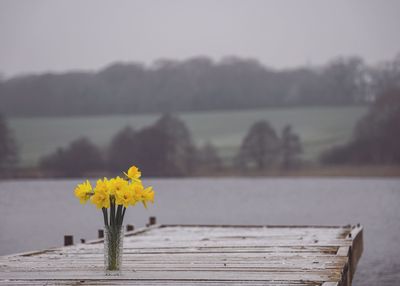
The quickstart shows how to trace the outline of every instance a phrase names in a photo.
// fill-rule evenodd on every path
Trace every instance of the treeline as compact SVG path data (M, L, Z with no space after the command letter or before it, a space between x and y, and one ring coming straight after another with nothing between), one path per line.
M196 148L192 141L191 135L184 122L178 118L171 115L163 115L155 124L137 131L128 126L119 131L113 138L107 149L102 151L93 143L87 138L81 138L72 142L68 147L58 149L56 152L44 157L40 160L40 168L48 175L66 177L78 177L84 174L107 172L118 173L133 164L139 166L143 172L149 176L183 176L192 175L195 168L199 168L202 161L200 157L201 153ZM209 166L211 169L215 166Z
M321 163L325 165L400 165L400 76L397 85L387 89L376 101L370 108L369 113L358 122L353 133L352 139L346 144L332 148L321 155Z
M70 145L44 157L40 161L40 168L47 176L77 177L94 173L117 173L133 164L137 165L149 176L189 176L199 174L211 175L220 173L225 169L236 168L241 171L264 170L270 168L279 168L288 169L298 167L300 161L298 157L302 150L301 143L299 137L291 131L289 126L285 127L281 136L265 121L256 122L250 129L243 142L237 157L235 166L224 166L214 146L210 142L201 147L194 146L190 132L183 121L174 116L166 114L159 119L155 124L137 131L128 126L119 131L113 138L107 149L103 152L87 138L83 138L73 141Z
M382 88L390 82L393 66L399 66L400 56L392 61L376 66L368 66L359 57L339 58L319 67L304 67L282 70L273 70L253 59L225 58L217 63L206 57L192 58L184 61L160 60L149 66L138 63L116 63L97 72L73 72L58 74L24 75L0 81L0 111L8 116L65 116L82 115L125 114L148 112L164 112L229 109L246 109L277 106L316 105L338 105L361 104L372 101Z

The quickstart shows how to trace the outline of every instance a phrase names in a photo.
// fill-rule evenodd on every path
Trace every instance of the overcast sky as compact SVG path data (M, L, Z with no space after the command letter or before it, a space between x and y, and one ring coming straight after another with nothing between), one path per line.
M97 69L116 61L137 61L149 63L158 58L182 59L198 55L207 55L217 60L224 56L231 55L257 58L266 65L277 68L291 67L307 64L318 65L340 55L361 55L369 64L390 59L400 52L400 1L393 0L330 0L255 1L249 0L208 0L112 1L90 0L42 0L28 1L12 0L6 1L0 0L0 73L8 77L19 73L69 70L74 69Z

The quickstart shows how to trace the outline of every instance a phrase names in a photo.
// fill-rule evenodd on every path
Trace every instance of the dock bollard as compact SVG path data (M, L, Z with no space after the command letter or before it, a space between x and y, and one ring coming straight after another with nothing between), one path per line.
M126 226L126 231L134 231L134 225L128 224Z
M73 245L73 236L71 235L64 235L64 246L68 246Z
M86 241L85 239L81 238L80 241L83 245Z
M98 232L98 238L104 238L104 230L103 229L99 229Z
M150 217L149 218L149 226L157 224L156 223L156 217L152 216Z

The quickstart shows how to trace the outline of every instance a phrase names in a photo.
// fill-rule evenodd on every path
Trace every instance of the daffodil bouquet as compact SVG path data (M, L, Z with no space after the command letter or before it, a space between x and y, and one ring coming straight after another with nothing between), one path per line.
M75 189L75 195L80 201L84 205L89 199L97 208L102 210L105 227L105 238L104 242L105 248L105 264L106 270L111 271L119 270L121 262L121 256L123 237L123 230L122 226L126 210L129 206L133 206L138 203L142 203L146 209L148 202L154 203L154 192L151 186L146 188L142 185L140 170L135 166L131 166L123 177L108 178L98 179L94 189L88 180L78 185Z

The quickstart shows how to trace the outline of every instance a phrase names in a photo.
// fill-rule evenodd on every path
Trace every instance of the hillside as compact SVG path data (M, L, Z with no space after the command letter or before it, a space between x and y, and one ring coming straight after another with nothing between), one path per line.
M215 145L220 156L222 156L225 162L230 163L237 152L243 138L251 125L258 120L268 120L275 129L280 131L287 124L291 124L294 132L299 134L304 146L304 152L302 158L308 160L316 160L320 152L338 144L343 144L349 140L356 122L366 113L367 107L299 107L295 108L277 108L242 111L204 112L187 112L177 114L185 122L191 132L196 145L201 146L207 142L211 142ZM20 148L20 166L35 166L40 157L54 151L59 147L65 147L72 141L82 136L86 136L102 148L106 148L115 134L123 128L128 125L136 130L152 124L158 119L159 114L148 114L144 115L126 115L54 118L50 120L46 118L10 118L9 122Z

